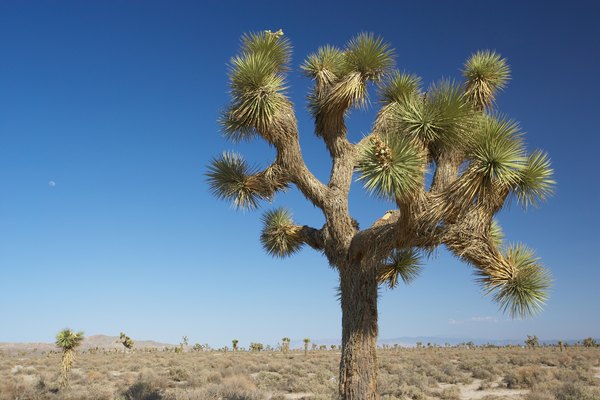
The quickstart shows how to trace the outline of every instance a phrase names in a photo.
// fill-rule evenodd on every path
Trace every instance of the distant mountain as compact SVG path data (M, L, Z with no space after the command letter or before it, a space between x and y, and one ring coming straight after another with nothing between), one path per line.
M102 349L123 349L123 345L121 343L117 342L118 336L96 335L85 337L85 338L80 349L84 350L97 348ZM33 351L46 352L52 350L57 350L56 346L52 343L0 343L0 351L11 352L28 351ZM157 348L161 349L167 347L172 347L175 345L163 343L150 340L138 340L134 339L134 348L140 349L147 348Z
M379 339L377 342L378 346L389 345L387 346L399 345L403 347L415 347L419 341L425 347L428 343L437 346L444 346L447 344L453 346L463 343L473 342L476 345L482 345L489 344L498 346L515 345L524 345L525 338L521 339L512 339L496 340L476 338L463 338L431 336L418 336L416 337L401 337L386 339ZM97 348L102 349L123 349L123 345L118 342L118 336L96 335L86 337L81 347L82 350ZM22 351L28 351L45 352L57 349L53 343L0 343L0 351L11 353ZM174 347L175 345L149 340L138 340L134 339L134 348L140 349L147 348L155 348L162 349L166 347ZM332 345L341 345L341 339L314 339L309 343L309 348L312 348L312 342L319 346L324 345L328 348ZM294 349L300 349L304 348L303 340L294 340L290 343L290 347ZM559 339L540 339L539 344L556 345ZM569 345L573 345L578 341L583 341L583 339L562 339L563 342ZM595 338L596 342L600 342L600 338ZM271 345L276 348L277 343Z
M497 346L518 345L524 345L525 338L521 339L505 339L499 340L476 338L462 338L450 337L428 336L420 336L416 337L401 337L385 339L379 339L376 344L379 346L387 345L392 346L396 344L405 347L415 347L418 342L425 346L429 343L438 346L443 346L447 344L451 346L455 346L464 343L471 342L479 346L489 344ZM338 345L342 342L338 339L316 339L312 341L318 345L325 345L329 347L332 344ZM540 339L539 344L556 345L560 339ZM561 339L565 344L572 345L578 341L582 341L583 339L568 339L570 340ZM303 347L302 341L292 341L291 348L299 348ZM594 340L600 342L599 338Z

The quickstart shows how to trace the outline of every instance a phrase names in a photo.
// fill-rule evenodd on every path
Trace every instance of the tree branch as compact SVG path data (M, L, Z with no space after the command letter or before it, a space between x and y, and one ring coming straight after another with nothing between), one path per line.
M275 116L271 124L259 131L259 134L276 148L278 163L284 172L288 177L290 182L294 183L307 199L322 210L325 208L325 202L328 192L328 188L313 175L307 167L303 159L298 137L298 132L297 123L291 103L289 102L287 107Z
M302 242L308 245L312 248L321 252L324 248L325 244L324 245L323 231L305 225L300 228L299 235Z
M440 193L453 183L458 177L459 167L463 160L463 156L455 150L449 150L443 152L438 156L434 158L436 165L430 190L431 193Z

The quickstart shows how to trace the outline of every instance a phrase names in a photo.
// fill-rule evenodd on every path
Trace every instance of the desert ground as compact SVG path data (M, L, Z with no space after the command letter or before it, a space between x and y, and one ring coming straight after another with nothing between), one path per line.
M0 400L50 399L209 400L225 399L234 400L335 399L340 350L287 351L193 351L189 348L178 351L145 348L131 351L115 349L102 350L88 349L79 352L70 375L70 387L62 390L58 385L61 355L58 351L3 351L0 355ZM403 399L423 400L428 399L456 400L463 399L502 400L600 400L600 348L569 347L562 351L554 346L530 349L515 347L485 348L437 348L391 348L379 350L378 387L382 400Z

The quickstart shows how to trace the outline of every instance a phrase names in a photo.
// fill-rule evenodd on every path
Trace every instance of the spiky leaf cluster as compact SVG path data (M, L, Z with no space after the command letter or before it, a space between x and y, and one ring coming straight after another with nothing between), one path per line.
M509 246L504 252L504 256L509 268L502 274L491 274L480 279L489 293L493 293L493 298L504 312L508 311L511 317L527 317L539 312L547 299L549 289L551 285L551 278L549 272L542 266L532 250L521 244Z
M287 70L291 52L291 46L282 33L267 31L245 35L242 39L242 48L239 54L230 61L230 86L232 97L232 103L222 115L221 122L225 135L232 140L239 140L251 137L257 131L264 131L276 114L289 104L284 94L286 88L285 79L283 72Z
M416 75L398 71L394 71L380 86L380 96L384 104L395 103L403 103L409 98L420 95L422 82L420 77Z
M466 94L478 110L482 110L487 107L490 107L493 103L497 92L505 87L510 78L510 70L507 61L498 54L492 51L487 50L477 52L468 59L464 66L463 73L466 79Z
M80 331L76 333L70 329L63 329L56 335L56 339L55 344L64 351L72 350L80 346L84 339L84 333Z
M461 192L467 200L497 196L501 193L506 193L517 185L522 170L526 160L526 153L522 137L522 133L517 123L508 119L492 115L486 115L480 118L479 123L468 152L468 157L471 161L470 167L460 180Z
M305 75L316 80L318 84L325 85L329 85L335 82L344 72L344 53L339 49L329 45L318 48L316 53L309 54L306 60L301 67L301 69Z
M521 170L517 180L515 191L520 204L525 208L536 205L547 198L553 193L555 182L553 179L553 171L550 165L550 161L548 155L541 151L537 150L528 156L526 163Z
M393 52L389 45L381 38L369 33L363 33L350 40L343 51L327 46L322 48L315 54L310 55L303 66L304 72L315 80L316 84L313 92L309 98L309 106L312 113L317 119L321 118L321 113L339 116L347 111L349 107L361 108L367 105L368 99L367 82L377 82L394 66L393 57ZM317 127L317 134L322 134L323 127Z
M418 252L412 249L406 250L394 250L390 256L382 266L378 270L377 278L379 283L387 285L390 289L394 289L399 283L400 278L405 284L408 284L418 277L422 268L420 257Z
M291 59L292 51L292 47L289 41L284 35L281 29L275 32L269 30L244 34L241 39L242 43L241 54L265 54L275 64L275 68L281 71L287 71L289 68L289 63Z
M391 123L396 125L398 130L412 139L432 149L438 149L448 147L464 147L469 140L469 134L474 126L475 114L466 97L460 84L453 81L444 80L436 84L431 85L428 90L426 96L415 96L403 97L400 102L394 103L390 111L389 116Z
M371 33L362 33L349 41L344 52L344 69L349 72L358 72L364 80L377 81L394 65L393 54L393 49L380 37L376 37Z
M367 190L380 197L394 200L397 198L410 199L422 185L425 162L423 153L407 138L399 135L385 135L381 137L373 136L367 144L363 147L357 169L359 175L357 180L362 181Z
M496 219L492 219L491 225L490 227L489 236L492 243L496 248L499 248L503 243L504 237L504 233L500 225Z
M234 207L239 208L253 209L257 207L259 202L263 197L259 195L250 183L250 177L257 172L256 169L249 167L246 161L238 154L231 152L225 152L220 157L213 159L206 174L208 183L212 193L217 198L231 201Z
M479 120L478 128L472 138L468 155L471 162L468 170L459 181L461 194L468 200L472 200L476 198L487 199L498 198L502 199L511 193L515 194L522 205L526 208L531 205L535 205L552 194L554 185L553 174L549 159L546 154L539 151L534 152L528 156L526 151L522 133L517 123L506 118L496 115L484 115Z
M291 212L282 208L272 210L268 210L262 217L263 227L260 238L261 243L264 249L271 255L279 257L284 257L292 255L301 248L302 242L299 236L300 227L293 224Z

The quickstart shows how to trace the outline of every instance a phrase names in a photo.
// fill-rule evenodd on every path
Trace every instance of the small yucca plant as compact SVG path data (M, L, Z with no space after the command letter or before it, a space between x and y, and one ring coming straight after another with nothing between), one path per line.
M69 387L69 373L72 368L75 358L75 351L82 343L84 339L84 333L80 331L76 333L70 329L63 329L57 334L55 343L63 352L61 360L61 373L59 381L60 387L65 388Z

